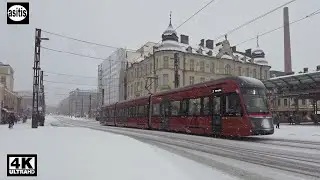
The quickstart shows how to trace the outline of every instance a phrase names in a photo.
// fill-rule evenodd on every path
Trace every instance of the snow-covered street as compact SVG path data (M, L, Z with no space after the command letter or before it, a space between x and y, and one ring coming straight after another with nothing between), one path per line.
M309 126L312 129L302 129L297 126L281 126L281 129L276 131L275 135L244 138L243 140L233 140L219 139L207 137L193 136L181 134L155 131L102 126L96 121L80 120L75 121L67 117L59 117L60 124L69 126L84 127L102 131L115 133L132 137L144 142L157 146L180 155L197 162L239 178L244 179L308 179L316 179L320 178L320 174L317 169L320 169L320 141L318 136L312 136L317 133L316 127ZM299 135L304 133L304 138L293 138L291 134Z
M179 156L151 145L139 141L129 137L85 128L71 127L64 127L50 126L50 124L57 124L56 119L50 116L46 118L46 125L37 129L31 129L30 120L25 124L16 124L13 129L8 129L7 125L0 125L0 142L1 146L0 151L0 180L18 179L17 177L6 177L7 166L6 161L6 155L15 153L20 154L30 154L34 153L38 155L38 177L25 178L19 177L19 179L59 180L99 180L104 179L113 180L127 180L156 179L176 180L181 179L186 180L199 179L203 180L215 178L225 180L237 179L205 165L193 161Z

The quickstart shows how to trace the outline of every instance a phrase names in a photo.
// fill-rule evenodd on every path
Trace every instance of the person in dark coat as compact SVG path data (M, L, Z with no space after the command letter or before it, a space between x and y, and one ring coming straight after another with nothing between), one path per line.
M12 128L16 120L14 113L11 112L8 117L9 128Z

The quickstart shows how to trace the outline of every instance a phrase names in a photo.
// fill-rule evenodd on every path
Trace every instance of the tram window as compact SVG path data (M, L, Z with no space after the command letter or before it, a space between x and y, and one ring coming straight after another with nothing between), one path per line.
M200 115L201 106L200 102L201 104L201 99L199 98L195 99L190 99L189 104L189 108L188 115Z
M146 105L146 110L145 108L146 112L146 116L149 117L150 107L150 105ZM151 112L152 114L152 110L151 108Z
M160 114L160 104L153 104L153 116L159 116Z
M210 115L210 98L208 97L204 97L203 100L203 115Z
M133 107L130 107L129 110L129 117L134 117Z
M171 104L171 115L174 116L178 116L179 115L180 107L180 101L172 101Z
M114 110L111 110L110 117L114 117Z
M124 117L128 117L128 108L124 108Z
M109 116L109 110L107 109L105 110L104 111L104 116L107 117Z
M144 106L138 106L139 110L138 108L138 116L140 117L144 117Z
M189 100L188 99L184 99L184 100L179 103L181 103L180 106L180 115L184 116L187 115L188 109Z
M226 113L228 115L237 116L241 116L241 108L239 95L235 93L231 93L233 94L226 95L225 114Z
M213 114L216 115L220 115L221 113L221 97L217 96L215 96L214 98L213 96L213 101L212 105L213 103L213 109L212 107L213 111Z
M137 115L137 109L135 105L133 108L132 106L132 117L136 117Z

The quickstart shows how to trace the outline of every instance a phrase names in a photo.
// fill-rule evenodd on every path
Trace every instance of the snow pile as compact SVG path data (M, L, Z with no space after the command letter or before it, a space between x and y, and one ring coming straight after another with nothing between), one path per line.
M34 178L18 178L24 180L26 179L53 180L99 180L103 179L114 180L142 180L146 179L161 180L187 180L191 179L212 180L212 178L222 180L237 179L205 166L155 147L125 136L111 134L106 132L96 131L84 128L44 126L37 129L31 129L30 122L23 124L17 124L10 131L6 125L0 126L0 179L4 179L8 180L17 178L13 177L12 178L6 177L6 154L18 153L19 154L30 154L34 153L38 154L38 177ZM49 116L45 118L47 123L55 122L54 118Z
M275 133L274 134L270 136L266 136L266 138L281 139L295 140L310 141L319 141L320 143L320 126L313 126L293 125L281 125L280 123L280 129L275 129Z

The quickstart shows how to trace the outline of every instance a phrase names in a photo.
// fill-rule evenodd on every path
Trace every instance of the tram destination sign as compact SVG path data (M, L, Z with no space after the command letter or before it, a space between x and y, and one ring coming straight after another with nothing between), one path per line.
M221 93L222 91L222 89L220 88L218 89L214 89L213 88L212 93Z

